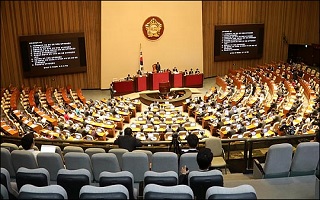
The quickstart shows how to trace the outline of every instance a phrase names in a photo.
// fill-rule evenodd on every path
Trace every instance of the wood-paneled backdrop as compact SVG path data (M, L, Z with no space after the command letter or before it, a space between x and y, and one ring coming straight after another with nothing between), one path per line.
M6 87L10 84L17 86L25 85L28 86L33 86L35 85L43 87L47 85L56 87L69 85L73 88L100 88L101 66L101 41L100 37L101 27L101 1L1 1L1 87ZM84 32L85 36L85 40L87 61L87 73L77 73L73 74L52 76L32 78L24 78L21 63L19 40L19 36L24 35L37 35L46 34L69 33L74 33L77 32Z
M1 87L7 87L10 83L17 86L25 85L30 86L36 85L44 87L46 84L54 87L61 86L70 85L74 88L91 89L96 88L100 88L101 66L101 39L100 35L101 29L101 6L100 1L1 1ZM205 77L209 77L226 74L229 69L236 69L241 67L252 66L279 60L286 60L288 46L283 39L284 35L290 44L304 44L319 43L319 1L203 1L203 33L204 63L203 69ZM29 35L63 33L69 32L84 32L86 41L87 65L87 73L54 76L34 78L23 78L18 41L20 35ZM265 23L263 58L254 60L246 60L222 62L214 62L214 26L225 24L242 24L245 23Z

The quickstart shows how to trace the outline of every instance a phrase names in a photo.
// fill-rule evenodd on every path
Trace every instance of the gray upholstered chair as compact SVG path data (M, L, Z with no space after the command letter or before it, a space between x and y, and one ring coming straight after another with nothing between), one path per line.
M11 155L10 151L8 149L2 148L1 149L1 168L3 168L7 169L9 173L11 178L15 178L15 174L16 174L14 169L13 166Z
M152 157L153 153L151 151L147 150L144 150L139 149L131 151L134 152L142 152L147 154L149 163L149 166L151 166L152 161Z
M104 171L106 172L102 172L99 177L99 186L102 187L118 184L120 184L126 187L128 191L129 195L129 199L137 199L138 194L137 189L134 188L134 178L132 173L127 171L113 172L108 172Z
M38 166L43 168L47 169L50 174L50 180L52 181L56 181L58 171L65 168L61 157L58 153L54 153L40 152L37 156L37 158Z
M11 182L10 180L10 176L9 172L5 168L1 168L1 184L5 186L8 192L9 198L12 199L17 199L18 197L18 191L16 182Z
M114 185L99 187L90 185L86 185L82 187L79 194L79 198L82 199L112 199L118 200L122 199L124 200L129 199L129 194L128 189L124 186L120 184L116 184Z
M11 152L14 150L19 150L19 148L16 144L4 142L5 143L1 143L1 148L5 148L9 150Z
M68 153L64 155L66 169L72 170L81 169L86 169L90 172L91 176L91 180L93 180L93 174L91 161L89 155L83 152L68 152Z
M213 186L209 188L208 189L206 193L205 199L257 199L256 192L254 188L250 185L240 185L240 186L228 188L229 187Z
M122 155L127 152L130 152L126 149L120 148L113 148L115 149L111 149L107 152L112 153L114 153L116 156L118 160L120 168L122 169L123 165L122 159Z
M16 181L18 190L20 191L20 189L23 185L30 184L36 186L48 186L50 183L50 175L48 171L44 168L29 169L24 167L20 167L17 172L16 175Z
M227 165L225 159L224 160L225 156L224 151L222 147L222 143L220 138L216 137L210 137L212 138L207 138L205 141L205 147L210 149L214 156L211 163L211 166L215 168L219 168L224 167L225 169L225 173L227 173Z
M144 175L144 184L145 186L149 184L155 184L165 186L170 186L177 185L178 183L178 175L176 172L172 171L162 172L146 171Z
M179 167L180 170L182 168L180 167L186 166L190 172L193 171L197 171L199 170L199 166L197 162L197 153L185 153L180 156Z
M196 199L204 199L207 189L213 186L223 186L223 176L221 171L214 169L216 170L204 171L191 171L188 176L188 184L192 190Z
M84 151L82 147L74 146L65 146L63 149L63 154L65 155L70 152L79 152L84 153Z
M4 200L9 199L9 196L7 188L3 185L1 183L1 199L6 199Z
M153 154L152 159L152 165L151 170L157 172L175 171L178 175L178 157L176 153L172 152L157 152Z
M64 188L58 185L54 185L44 186L40 187L29 184L23 185L19 192L19 199L49 199L47 200L54 199L68 199L67 193L66 192Z
M193 192L189 186L185 185L168 186L164 186L153 184L149 184L144 188L143 195L143 199L194 199L194 197Z
M121 171L116 155L112 153L97 153L93 155L92 154L91 161L93 170L94 178L97 182L99 180L99 176L101 172L105 171L112 172L117 172Z
M34 169L38 168L38 165L36 159L34 155L31 151L21 150L15 150L11 152L11 156L14 169L16 173L20 167L24 167L30 169Z
M81 189L84 185L90 185L91 181L91 176L90 172L86 169L77 169L73 170L65 169L61 169L58 171L57 180L57 185L59 185L63 187L67 193L69 199L78 199L79 197L79 193Z
M254 159L253 170L253 178L271 178L288 177L290 169L292 158L293 148L291 144L287 143L282 143L280 144L275 144L269 147L265 162L266 163L261 163L256 159Z
M89 155L90 159L91 158L93 154L100 153L105 153L105 150L102 148L97 148L91 147L93 148L87 148L85 151L85 153Z
M311 175L315 174L319 160L319 143L317 142L304 142L297 145L296 150L293 157L290 170L290 176L298 176Z

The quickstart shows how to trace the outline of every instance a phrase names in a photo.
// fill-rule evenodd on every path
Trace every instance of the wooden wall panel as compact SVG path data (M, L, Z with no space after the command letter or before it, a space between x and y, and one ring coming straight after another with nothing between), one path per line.
M25 85L30 86L35 85L45 87L45 85L50 85L56 87L70 85L74 88L100 88L101 82L100 78L101 76L101 44L100 40L101 24L101 5L100 1L1 1L1 87L7 87L10 83L17 86ZM24 78L21 65L19 41L19 36L24 35L52 34L67 33L71 33L74 32L84 32L86 44L87 68L87 73L81 73L33 78Z
M290 44L300 43L304 43L308 44L315 43L319 44L319 1L203 1L203 25L204 71L205 77L209 77L227 74L229 69L236 69L241 67L252 66L272 62L270 61L286 60L287 56L288 45L283 41L284 35ZM264 23L265 25L263 58L259 59L245 60L218 62L214 62L214 26L225 24L243 24L246 23Z

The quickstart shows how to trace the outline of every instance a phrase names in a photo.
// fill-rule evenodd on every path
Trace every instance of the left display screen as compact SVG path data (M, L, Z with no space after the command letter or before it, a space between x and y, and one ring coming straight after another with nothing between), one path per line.
M26 36L20 36L19 38L21 55L22 61L22 65L24 77L34 77L56 75L85 72L87 71L86 56L85 40L84 33L67 33L63 34L38 35Z

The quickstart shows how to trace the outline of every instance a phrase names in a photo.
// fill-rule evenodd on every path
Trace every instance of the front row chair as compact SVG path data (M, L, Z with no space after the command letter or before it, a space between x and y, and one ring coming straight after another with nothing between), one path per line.
M9 196L7 188L3 185L1 183L1 199L9 199Z
M10 176L9 172L5 168L1 168L1 184L5 186L8 192L9 198L12 199L17 199L18 197L18 192L16 188L16 184L15 182L11 182L10 180Z
M143 195L143 199L190 199L194 199L193 191L192 190L189 186L185 185L165 186L163 186L155 184L149 184L144 188Z
M290 167L292 159L293 148L291 144L287 143L283 143L279 144L275 144L269 147L265 162L266 163L261 163L256 159L254 159L253 168L253 178L273 178L288 177L290 169Z
M44 186L40 187L29 184L25 184L27 185L22 186L19 192L19 196L18 199L37 199L41 200L48 199L68 199L67 193L66 192L64 188L58 185L54 185Z
M145 186L149 184L155 184L165 186L173 186L178 184L178 176L176 172L172 171L162 172L146 171L144 175L144 184Z
M124 186L120 184L114 184L116 185L104 186L106 187L101 187L90 185L86 185L82 187L79 194L79 198L82 199L112 199L118 200L122 199L124 200L129 199L129 194L128 189Z
M244 184L246 185L242 185L235 187L230 187L232 188L217 186L213 186L209 188L208 189L206 193L205 199L257 199L256 192L254 188L250 185L248 185Z
M31 184L35 186L41 187L42 186L48 186L50 183L50 175L47 169L43 168L29 169L24 167L20 167L17 172L16 175L16 181L18 190L20 190L21 187L26 184Z

